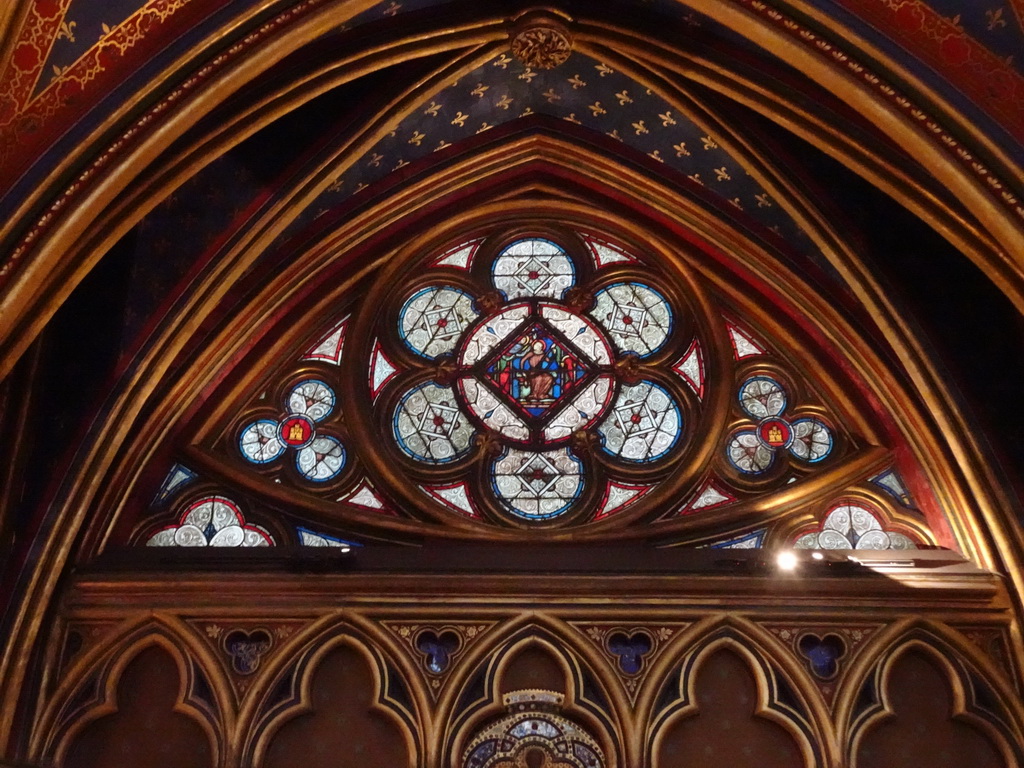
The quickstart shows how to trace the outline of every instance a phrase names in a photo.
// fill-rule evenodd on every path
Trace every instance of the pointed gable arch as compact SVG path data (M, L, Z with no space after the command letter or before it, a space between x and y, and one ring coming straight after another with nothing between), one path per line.
M392 289L410 274L419 274L406 292L422 291L429 270L464 311L469 325L490 312L487 271L505 245L529 232L543 232L570 250L581 276L593 274L592 302L631 270L665 293L688 328L659 374L687 402L683 435L690 456L682 473L652 474L641 466L607 478L613 487L643 486L626 508L594 521L605 481L584 478L586 460L569 450L585 494L556 513L550 534L595 537L619 535L668 543L697 543L728 538L838 497L904 457L906 408L912 400L898 379L868 381L849 372L881 370L877 340L859 335L835 301L788 266L795 255L772 247L729 218L716 218L706 199L690 188L630 174L619 158L566 140L542 123L535 132L501 134L458 161L442 163L376 205L323 217L308 234L255 270L244 303L209 303L203 325L221 327L217 340L176 344L196 351L187 374L160 395L192 404L166 427L178 434L158 454L171 456L260 505L293 510L299 522L345 541L421 538L437 523L456 537L521 536L523 520L499 511L471 474L458 474L459 460L468 454L479 468L481 426L461 436L454 463L412 483L394 475L416 452L365 452L391 430L381 408L395 406L393 381L409 381L410 364L421 370L407 397L454 375L432 369L453 350L394 346L394 320L379 320L378 306L391 318L407 296ZM930 541L954 541L919 466L902 459L909 482L920 488L918 515ZM681 513L709 469L738 501L694 514ZM341 365L302 358L347 316L346 361ZM700 399L675 371L695 341L700 344L709 383ZM622 346L603 364L613 388L636 387L638 373L612 368L632 365L637 352ZM583 236L617 243L633 262L599 264L584 245ZM467 273L437 260L466 240L484 243ZM783 398L768 410L746 404L744 392L771 384ZM380 354L389 371L363 395L356 371L371 369ZM93 533L113 546L135 527L130 514L120 516L113 539L95 521ZM109 496L112 509L142 504L158 491L140 485L137 503ZM742 333L756 353L736 359L736 333ZM612 405L609 397L586 425L607 438L595 421ZM566 516L587 525L562 529L555 517ZM576 309L568 309L603 324L593 307ZM331 406L308 405L321 389ZM549 296L555 315L568 293ZM252 439L263 445L258 455L245 452ZM759 458L752 464L735 458L747 451ZM437 222L437 211L453 212L451 221ZM433 488L449 488L448 497L436 497ZM615 458L603 452L594 467ZM633 524L658 519L649 527Z

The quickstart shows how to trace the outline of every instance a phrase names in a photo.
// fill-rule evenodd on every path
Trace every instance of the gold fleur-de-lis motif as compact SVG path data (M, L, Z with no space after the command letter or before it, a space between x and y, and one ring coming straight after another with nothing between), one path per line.
M647 154L648 156L657 161L664 163L664 158L662 158L660 154L660 150L657 149Z
M733 205L737 208L743 211L743 207L741 203L740 198L736 197L729 201Z
M709 135L704 135L701 139L704 150L710 150L718 148L717 142Z
M636 135L648 134L650 132L645 125L645 121L643 120L631 123Z
M458 111L455 117L450 124L460 126L458 127L463 127L469 115L463 113L462 111Z
M443 149L452 145L450 142L447 142L442 139L433 151L435 152Z
M74 21L63 21L60 25L56 38L57 40L64 38L73 43L77 42L74 36L74 29L78 24Z
M344 181L343 177L339 176L327 187L328 191L335 193L340 191L344 185Z
M492 66L498 67L504 70L506 70L508 66L512 61L512 58L506 54L503 53L496 59L492 62Z
M534 114L534 112L530 106L528 106L520 113L520 117L524 117L527 116Z
M399 169L409 164L409 162L405 160L400 158L392 170L394 171Z
M599 77L604 77L607 75L612 74L616 71L603 63L597 63L594 68L599 72Z
M550 88L542 94L546 100L550 103L554 103L561 100L561 96L552 88Z
M537 73L528 66L517 78L531 84L532 80L537 77Z
M987 27L988 31L994 31L995 29L1007 26L1007 22L1003 17L1004 8L1000 7L1001 8L987 10L985 14L987 21Z
M713 169L716 177L716 181L728 181L732 178L728 172L726 166L721 166L723 167Z
M685 142L680 142L673 145L673 148L676 152L676 157L689 156L692 154L686 147Z
M582 123L575 117L575 113L574 112L563 118L563 120L579 125Z
M478 83L476 87L471 91L471 95L482 98L486 92L490 88L482 83Z
M479 129L474 133L478 134L491 129L493 125L485 121L481 125Z
M759 194L755 194L755 198L757 201L757 208L769 208L773 205L767 193L761 193Z
M628 91L624 89L624 90L615 94L615 95L621 107L626 104L633 103L633 99L629 96Z
M496 106L504 110L508 110L513 101L506 93L497 103L496 101Z
M622 137L619 134L617 129L614 129L610 132L606 132L606 135L614 139L619 141L623 141Z
M671 111L666 111L665 113L661 113L658 115L662 122L662 126L666 127L674 125L677 125L677 121L672 117Z
M603 107L600 101L597 101L593 104L588 106L588 108L596 118L601 115L607 114L607 110L603 108Z
M429 116L436 117L443 106L437 103L438 102L432 100L429 106L424 110L424 114Z
M384 156L378 153L373 153L367 165L374 168L379 167Z
M383 15L388 16L395 16L399 12L401 8L401 4L393 0L389 5L383 12Z
M700 173L695 173L687 176L692 181L704 187L704 183L701 178Z
M576 90L583 87L586 87L586 82L582 80L578 74L574 74L572 78L567 79L567 82L572 85L572 89Z
M425 134L416 130L415 130L411 138L409 138L407 143L417 146L420 146L422 142L425 137Z

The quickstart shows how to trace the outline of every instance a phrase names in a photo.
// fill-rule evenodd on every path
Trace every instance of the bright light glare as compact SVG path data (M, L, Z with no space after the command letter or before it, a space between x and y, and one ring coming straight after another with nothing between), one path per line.
M787 571L792 571L797 567L798 559L795 553L787 550L779 553L777 557L777 566L780 570Z
M822 560L824 559L824 555L820 552L813 552L812 551L811 556L814 560Z

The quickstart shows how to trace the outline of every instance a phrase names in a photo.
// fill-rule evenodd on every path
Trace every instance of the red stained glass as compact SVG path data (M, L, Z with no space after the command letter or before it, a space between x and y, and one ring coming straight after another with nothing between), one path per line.
M542 323L536 323L522 335L499 352L488 364L486 370L488 379L511 401L529 416L538 417L546 413L572 392L588 372L586 365L567 345L562 344Z

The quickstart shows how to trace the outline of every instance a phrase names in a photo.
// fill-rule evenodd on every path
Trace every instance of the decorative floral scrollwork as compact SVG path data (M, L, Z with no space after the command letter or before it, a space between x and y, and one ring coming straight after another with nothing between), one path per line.
M568 30L563 24L548 16L539 16L531 14L520 18L511 31L511 49L514 56L527 67L538 69L552 69L564 63L572 53L573 40Z

